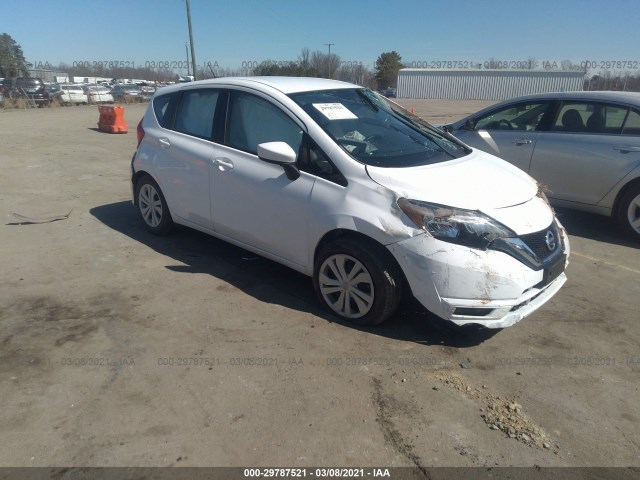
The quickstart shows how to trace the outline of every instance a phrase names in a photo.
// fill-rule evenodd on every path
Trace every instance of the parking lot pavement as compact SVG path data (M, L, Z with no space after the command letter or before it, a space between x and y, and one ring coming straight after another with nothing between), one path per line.
M0 280L0 465L7 466L188 466L224 465L427 466L458 465L620 466L640 464L640 407L638 400L640 349L639 294L640 254L609 219L562 210L559 214L571 237L572 254L566 287L538 312L513 327L497 332L464 333L446 326L409 300L392 321L370 330L358 329L338 322L316 302L310 278L198 232L182 229L170 237L153 237L142 228L130 203L130 160L136 145L135 127L145 106L125 106L129 135L116 135L97 132L97 107L59 108L0 112L1 275ZM451 103L440 108L464 115L478 106ZM69 217L46 223L23 224L13 213L41 221L70 213ZM413 101L416 110L429 111L429 101Z

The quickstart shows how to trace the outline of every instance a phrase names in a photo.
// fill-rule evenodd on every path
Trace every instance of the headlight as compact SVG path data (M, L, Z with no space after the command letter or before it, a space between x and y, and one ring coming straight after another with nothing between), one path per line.
M441 205L403 198L400 198L397 203L401 210L420 228L424 229L435 238L444 241L479 249L486 250L490 243L499 238L517 237L514 232L495 220L477 211L459 209Z

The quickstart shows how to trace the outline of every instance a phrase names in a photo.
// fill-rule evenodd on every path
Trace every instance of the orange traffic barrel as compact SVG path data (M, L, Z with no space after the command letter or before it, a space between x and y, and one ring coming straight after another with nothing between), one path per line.
M124 118L124 107L121 106L105 105L98 106L100 115L98 124L99 130L111 133L128 133L128 128Z

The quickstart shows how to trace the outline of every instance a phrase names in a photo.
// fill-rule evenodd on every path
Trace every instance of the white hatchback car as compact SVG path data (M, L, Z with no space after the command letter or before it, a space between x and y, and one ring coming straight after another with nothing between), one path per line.
M156 93L138 127L138 147L132 161L133 201L146 228L155 233L168 233L175 223L203 231L312 276L319 299L341 318L363 325L378 324L393 314L406 287L431 312L458 325L477 324L496 329L513 325L548 301L566 281L569 241L537 183L521 170L489 154L470 148L366 88L334 80L279 77L252 77L209 80L166 87Z

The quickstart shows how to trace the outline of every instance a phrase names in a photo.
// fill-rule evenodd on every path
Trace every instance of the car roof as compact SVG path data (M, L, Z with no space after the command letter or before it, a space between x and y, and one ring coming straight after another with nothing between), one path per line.
M189 88L197 86L243 86L252 88L265 89L265 87L279 91L284 94L324 90L355 88L361 88L356 85L349 83L336 80L308 77L261 76L254 77L227 77L176 84L162 89L163 93L185 88Z
M606 91L569 91L562 92L535 94L515 98L507 100L502 103L508 103L525 100L548 99L567 100L612 101L617 102L634 103L640 105L640 93L634 92Z

